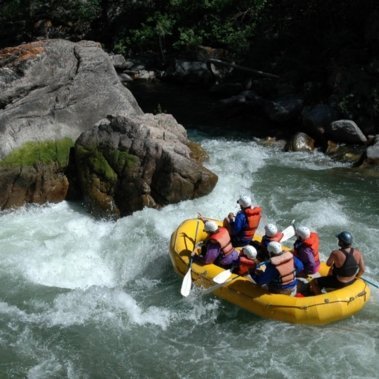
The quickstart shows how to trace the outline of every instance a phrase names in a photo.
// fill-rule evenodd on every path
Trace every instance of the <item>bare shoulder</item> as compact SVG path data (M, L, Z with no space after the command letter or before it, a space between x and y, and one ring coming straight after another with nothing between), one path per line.
M336 249L337 250L333 250L330 254L329 260L330 262L332 261L338 263L336 264L343 262L345 257L343 253L340 250Z
M353 253L355 257L359 257L360 258L362 257L362 253L359 249L355 248L354 249L354 253Z

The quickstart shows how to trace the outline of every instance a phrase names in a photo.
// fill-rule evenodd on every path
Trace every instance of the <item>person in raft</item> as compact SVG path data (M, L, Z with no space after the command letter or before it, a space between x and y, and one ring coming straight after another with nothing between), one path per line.
M297 282L296 273L302 271L304 267L300 260L293 256L291 252L287 251L283 251L282 246L279 242L274 241L269 243L267 247L270 257L268 261L263 262L258 265L255 271L250 271L249 273L252 279L260 286L267 286L268 291L274 293L285 294L295 296L297 291Z
M269 259L270 257L268 252L267 249L268 244L275 241L280 242L283 236L283 233L279 231L276 225L272 223L270 223L264 226L265 233L262 238L260 242L256 241L252 241L252 244L256 247L258 251L257 258L260 262L262 262Z
M295 229L295 233L297 237L293 247L293 254L299 259L300 259L304 266L304 270L298 276L304 277L311 276L315 275L318 271L320 266L319 249L319 237L317 233L312 231L306 226L300 226Z
M245 246L249 244L252 240L261 218L262 208L258 206L253 207L251 197L246 195L242 195L236 202L240 205L240 209L235 216L235 214L231 212L228 215L224 220L224 226L228 229L231 236L232 243L234 247L241 246Z
M239 265L239 252L233 248L228 230L223 227L219 227L216 222L210 220L204 221L204 231L208 234L202 245L200 254L196 256L196 252L191 253L194 261L203 264L210 264L212 263L228 269Z
M245 245L241 250L239 257L239 264L238 268L234 271L237 275L244 276L248 274L250 270L254 270L256 268L257 262L257 251L254 246L250 245Z
M349 231L343 231L337 235L339 249L334 250L331 252L326 264L331 267L328 276L313 279L310 283L310 290L316 295L321 293L321 289L326 288L337 289L342 288L352 283L356 278L361 276L365 271L365 266L362 253L356 248L352 248L353 238Z

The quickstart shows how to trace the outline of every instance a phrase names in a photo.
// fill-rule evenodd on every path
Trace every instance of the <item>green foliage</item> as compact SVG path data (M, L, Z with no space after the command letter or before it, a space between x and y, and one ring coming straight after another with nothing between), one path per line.
M22 147L13 151L0 162L0 167L29 166L36 164L41 163L47 164L57 162L62 167L67 166L68 162L70 149L74 144L72 140L68 138L55 141L29 142L25 143Z
M254 34L257 23L268 2L267 0L247 0L243 1L229 0L199 0L195 1L181 0L171 0L167 2L155 2L155 12L142 15L139 23L129 30L125 30L122 40L124 49L134 49L138 46L141 51L150 50L170 50L174 49L187 50L202 44L207 44L214 47L222 47L238 53L244 52L249 45ZM120 46L120 40L117 45Z
M188 49L189 48L200 45L203 43L203 38L201 35L197 34L195 30L192 28L179 28L178 30L179 34L178 39L177 41L173 43L173 47L177 49L184 48Z

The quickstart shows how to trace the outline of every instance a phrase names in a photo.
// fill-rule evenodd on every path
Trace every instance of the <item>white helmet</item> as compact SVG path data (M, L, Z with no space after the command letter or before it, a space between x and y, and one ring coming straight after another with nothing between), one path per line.
M267 247L268 252L272 254L277 255L281 253L282 251L282 246L279 242L273 241L275 242L270 242Z
M237 202L242 208L246 208L251 206L252 205L252 201L250 197L251 196L246 195L242 195Z
M310 233L311 233L309 228L305 226L300 226L296 228L296 236L300 237L303 241L304 240L310 237Z
M275 224L269 223L271 224L267 224L264 228L265 230L265 234L269 237L273 237L276 233L277 235L278 230Z
M248 246L243 247L242 251L247 257L251 259L255 259L257 255L257 251L256 248L251 245L246 245Z
M206 221L204 226L204 230L209 233L212 233L217 231L218 229L218 225L213 221Z

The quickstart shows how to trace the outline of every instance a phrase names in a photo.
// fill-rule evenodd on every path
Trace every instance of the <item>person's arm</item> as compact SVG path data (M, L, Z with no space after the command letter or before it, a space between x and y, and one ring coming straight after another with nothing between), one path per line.
M231 232L232 235L235 235L241 232L245 228L246 224L246 217L243 212L239 211L237 214L234 221L230 222Z
M336 259L336 251L332 251L327 261L326 262L327 266L331 266L335 263Z
M294 264L296 272L297 275L303 272L304 270L304 266L301 260L299 259L295 256L294 257Z
M208 242L206 246L206 251L204 256L200 255L196 255L193 257L194 262L204 264L209 264L214 263L215 259L216 260L220 253L220 246L217 244L213 244L215 243Z
M362 253L358 250L359 256L360 257L358 262L359 270L357 274L357 277L360 277L365 271L365 265Z
M314 258L313 251L311 248L307 247L303 250L303 263L308 273L314 273L316 270L317 266Z
M259 269L259 266L262 266L262 264L258 266L256 270L252 272L250 272L250 275L255 282L259 285L262 285L270 283L274 278L275 273L276 271L274 267L270 263L266 265L266 269L263 271Z

